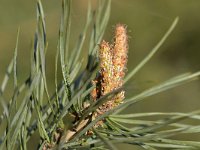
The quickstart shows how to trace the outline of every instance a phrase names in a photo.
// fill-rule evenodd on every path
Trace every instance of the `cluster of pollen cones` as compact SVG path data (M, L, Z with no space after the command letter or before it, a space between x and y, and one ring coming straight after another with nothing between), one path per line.
M128 40L127 35L126 26L122 24L117 24L115 28L114 37L114 43L110 45L107 41L102 41L99 47L99 52L100 68L97 76L92 82L95 86L94 90L91 93L91 97L94 102L96 101L103 96L121 87L122 87L126 69L127 60L128 44ZM69 129L61 139L60 143L64 142L68 142L71 138L87 124L92 120L99 116L100 115L112 109L122 103L124 98L124 91L120 91L115 95L99 107L96 112L92 114L92 119L87 118L83 120L72 129ZM94 127L95 128L103 125L103 120L99 121L98 121ZM86 134L90 134L89 130Z
M101 43L99 49L100 70L99 71L97 76L95 80L93 80L93 84L97 87L91 92L91 96L94 101L98 100L101 97L121 87L122 87L125 74L127 61L128 43L128 38L126 28L126 26L122 24L117 24L115 28L114 35L114 43L112 44L107 43L109 42L103 41ZM107 111L112 109L118 105L123 102L124 96L125 91L121 91L101 106L98 108L97 113L95 113L93 117L95 118L99 115L103 114ZM97 127L102 124L102 120L96 124Z

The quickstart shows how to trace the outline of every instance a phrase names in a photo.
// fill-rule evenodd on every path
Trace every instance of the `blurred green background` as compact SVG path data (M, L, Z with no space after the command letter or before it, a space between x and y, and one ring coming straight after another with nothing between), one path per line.
M157 54L153 58L131 81L127 87L127 96L138 93L143 90L169 78L182 73L198 71L200 68L200 8L200 1L196 0L169 0L165 1L157 0L113 0L110 20L104 38L109 41L111 40L113 27L116 23L122 23L128 25L129 43L129 55L128 68L129 72L133 68L145 57L164 34L176 16L180 16L178 25ZM19 0L15 1L7 0L0 0L0 81L2 81L7 65L13 56L18 26L21 29L19 41L18 66L18 72L19 80L22 82L29 73L30 57L30 51L31 43L33 39L36 26L36 15L35 0ZM169 111L176 111L187 112L200 108L200 85L198 80L161 94L151 97L145 101L132 106L129 112ZM54 60L60 20L61 5L61 1L53 0L42 0L46 16L47 36L49 46L47 54L47 72L48 84L53 92L54 84ZM72 17L72 28L71 47L76 42L78 35L82 30L85 22L88 0L73 0ZM97 1L93 0L93 8ZM195 139L200 140L199 135ZM9 90L6 94L9 95Z

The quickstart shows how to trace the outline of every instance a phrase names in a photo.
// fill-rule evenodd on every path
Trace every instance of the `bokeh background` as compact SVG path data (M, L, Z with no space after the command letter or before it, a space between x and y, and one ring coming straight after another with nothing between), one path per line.
M143 90L176 75L187 72L194 72L200 70L200 1L196 0L169 0L165 1L157 0L112 0L112 9L109 23L105 34L104 39L111 41L113 26L117 23L122 23L128 25L129 43L129 54L128 69L129 71L137 65L150 51L161 38L169 27L176 16L179 16L179 22L174 31L150 62L130 81L127 87L127 97L134 94L138 93ZM19 0L15 1L5 0L0 0L0 83L2 80L7 66L13 56L18 27L20 27L20 32L18 56L18 72L19 82L22 82L29 73L30 57L30 49L33 39L36 26L36 0ZM200 81L195 81L155 96L151 97L145 101L132 106L128 112L170 111L175 111L188 112L200 108ZM47 56L47 72L48 84L53 92L54 84L54 60L60 20L61 6L61 1L53 0L42 0L45 12L47 29L47 37L49 45ZM72 17L72 25L71 48L77 40L78 35L82 30L85 22L88 0L73 0ZM193 137L200 141L200 135ZM92 0L94 8L96 4L96 0ZM9 90L7 90L7 94L9 97ZM186 139L188 137L181 137Z

